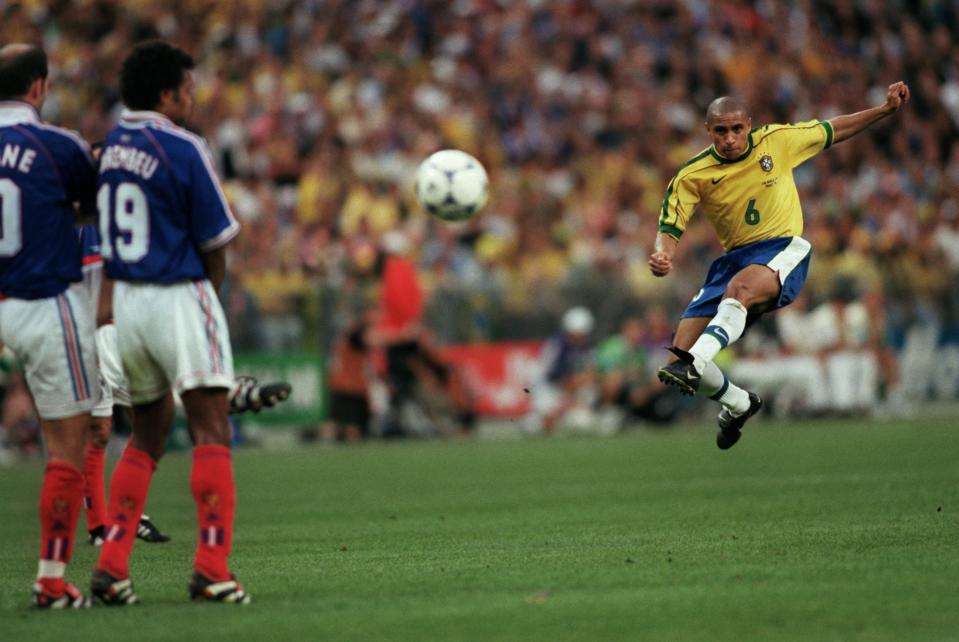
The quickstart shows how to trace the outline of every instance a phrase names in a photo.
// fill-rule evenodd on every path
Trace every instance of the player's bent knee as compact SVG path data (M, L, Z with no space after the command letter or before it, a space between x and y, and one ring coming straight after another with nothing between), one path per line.
M92 421L90 432L90 444L96 448L104 448L108 445L110 437L112 424L112 418L104 417L94 417Z
M96 431L91 433L90 438L90 445L98 449L102 449L106 448L109 442L109 432L104 433Z
M65 461L82 471L86 456L87 433L86 429L90 421L89 415L80 415L72 417L52 420L48 419L41 419L41 426L49 459Z
M159 435L151 434L152 435L138 434L135 431L131 441L134 448L146 453L155 461L159 461L165 453L168 434Z
M755 284L747 281L731 282L725 293L725 298L732 298L740 302L747 310L754 311L754 308L768 304L777 297L779 293L778 286L774 288L765 284Z

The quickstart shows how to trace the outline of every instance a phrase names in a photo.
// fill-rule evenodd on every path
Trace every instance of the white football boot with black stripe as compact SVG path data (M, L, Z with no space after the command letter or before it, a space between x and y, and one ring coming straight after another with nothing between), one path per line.
M292 388L288 382L272 382L260 385L253 376L239 376L234 380L234 385L230 390L228 395L229 409L229 414L238 414L246 412L258 413L261 409L271 407L289 398Z

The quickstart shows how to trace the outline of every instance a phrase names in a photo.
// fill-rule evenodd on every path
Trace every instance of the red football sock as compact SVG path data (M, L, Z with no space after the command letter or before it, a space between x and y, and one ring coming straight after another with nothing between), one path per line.
M63 588L63 575L65 568L71 557L73 548L73 537L80 514L84 487L83 474L77 469L63 461L51 461L46 466L40 499L41 542L39 575L48 590L59 593Z
M156 463L150 455L128 444L111 477L109 505L105 522L105 541L100 552L97 569L105 571L117 579L124 579L128 577L128 561L136 537L137 527L144 507L153 473L156 468Z
M230 448L218 445L204 445L193 448L193 462L191 474L191 486L197 509L199 536L195 559L195 569L209 580L222 581L230 579L227 560L231 550L235 503L235 491Z
M104 524L106 508L104 471L105 459L105 449L91 443L88 447L85 467L83 473L85 480L85 490L84 505L87 522L87 530L91 531Z

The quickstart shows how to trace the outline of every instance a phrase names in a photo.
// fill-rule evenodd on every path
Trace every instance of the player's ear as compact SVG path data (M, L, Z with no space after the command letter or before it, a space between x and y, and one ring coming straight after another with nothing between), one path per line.
M160 91L157 107L161 107L178 102L177 90L173 89L165 89Z
M47 95L48 87L48 78L37 78L30 86L27 93L27 98L32 102L38 102L42 104Z

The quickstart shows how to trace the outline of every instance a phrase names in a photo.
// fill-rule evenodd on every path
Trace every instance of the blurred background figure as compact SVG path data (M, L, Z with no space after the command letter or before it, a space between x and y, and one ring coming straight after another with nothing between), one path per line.
M352 322L342 333L334 344L328 369L327 382L329 393L329 417L320 430L320 438L326 442L342 441L349 442L359 441L369 436L371 415L370 400L370 381L372 364L370 360L370 346L367 336L370 331L368 319L366 315Z
M629 316L623 321L619 333L605 339L597 346L595 358L600 393L599 420L608 430L619 429L625 422L638 420L657 424L670 424L676 417L679 409L675 394L658 382L648 351L643 342L645 333L643 319L638 316Z
M560 331L545 342L541 351L536 372L530 384L530 411L524 421L524 429L529 433L550 432L563 427L574 429L589 429L596 419L592 410L597 394L593 364L593 343L591 335L594 324L593 314L585 307L577 306L566 311L562 317Z
M2 417L3 442L0 446L0 463L11 461L14 456L29 457L40 456L42 452L42 443L40 431L40 423L32 398L21 373L15 371L10 373L6 380Z
M829 407L834 413L845 415L870 412L875 408L879 390L879 370L877 357L870 342L873 324L866 306L859 300L855 282L849 279L839 278L834 283L830 298L811 312L804 331L818 342L819 355L824 367L825 380L829 394Z
M406 410L417 415L421 426L417 432L443 436L467 436L475 429L477 417L474 408L475 399L473 389L459 366L443 358L440 346L435 343L429 333L423 333L419 338L416 352L410 361L415 379L415 406Z
M422 289L415 265L407 256L411 249L408 237L396 230L387 233L382 237L380 252L377 258L375 272L380 278L380 303L375 337L376 343L385 351L386 371L386 381L389 388L389 412L382 433L383 437L402 437L417 427L403 424L404 406L413 401L417 379L414 361L420 357L419 338L422 331L421 323L424 310Z

